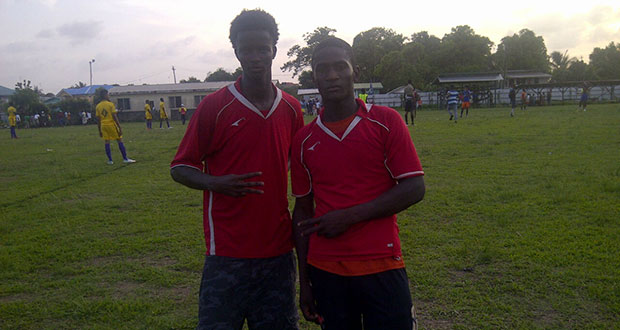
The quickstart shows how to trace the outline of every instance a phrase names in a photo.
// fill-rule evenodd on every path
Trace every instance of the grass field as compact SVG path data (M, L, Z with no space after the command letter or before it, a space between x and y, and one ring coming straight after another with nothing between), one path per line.
M469 117L453 124L445 111L420 111L412 135L426 173L427 192L423 201L400 214L401 236L414 303L423 329L524 328L620 328L620 104L591 105L587 112L576 111L576 106L554 106L518 111L513 119L506 108L472 110ZM124 166L117 148L113 144L114 165L107 165L102 143L95 126L18 130L19 140L9 140L9 130L0 130L0 284L0 329L118 328L171 329L194 329L197 318L197 296L204 254L201 193L172 182L167 169L185 129L176 121L173 129L146 131L141 123L123 123L127 153L139 162ZM302 322L302 329L318 328Z

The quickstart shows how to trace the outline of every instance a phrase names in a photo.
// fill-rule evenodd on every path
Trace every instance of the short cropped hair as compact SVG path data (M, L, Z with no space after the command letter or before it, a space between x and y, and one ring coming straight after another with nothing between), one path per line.
M314 59L317 53L321 50L330 47L334 47L343 49L350 60L352 66L355 66L355 60L353 54L353 50L351 46L345 41L337 37L329 36L318 44L314 49L312 55L311 63L311 67L314 68Z
M236 48L236 43L239 32L250 31L267 31L271 36L275 45L277 43L279 35L277 24L271 15L261 9L250 10L244 9L231 23L229 38L234 48Z

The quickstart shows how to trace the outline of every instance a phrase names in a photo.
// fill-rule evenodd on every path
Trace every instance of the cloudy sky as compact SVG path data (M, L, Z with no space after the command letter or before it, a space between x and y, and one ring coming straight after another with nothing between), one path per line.
M303 43L303 34L323 25L337 30L337 36L351 42L356 34L377 26L390 28L406 36L425 30L440 38L457 25L469 25L479 34L488 37L497 45L504 36L513 34L526 27L544 38L549 53L558 50L587 60L594 47L604 47L612 41L620 42L620 0L585 1L543 1L539 0L503 1L365 1L263 1L115 0L0 0L0 85L13 88L16 82L26 79L45 91L55 93L80 81L89 84L89 61L93 58L93 84L113 84L172 83L173 79L171 67L175 65L177 81L194 75L200 79L220 67L232 72L238 65L228 39L229 22L244 8L263 8L275 17L280 29L279 51L274 62L274 79L294 81L288 73L281 72L279 68L287 59L286 52L292 45Z

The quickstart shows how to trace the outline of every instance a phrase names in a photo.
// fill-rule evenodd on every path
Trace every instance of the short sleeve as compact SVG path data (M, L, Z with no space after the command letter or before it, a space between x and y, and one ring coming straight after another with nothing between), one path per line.
M311 176L309 171L303 161L303 149L304 141L310 136L307 129L300 129L293 139L291 150L291 176L292 194L296 197L303 197L307 195L312 191Z
M203 161L207 154L208 146L212 138L215 125L215 118L211 118L206 103L203 103L204 106L199 107L191 118L184 136L179 146L176 154L170 166L173 168L179 166L188 166L203 171L204 167Z
M409 131L400 115L396 111L391 111L395 113L389 115L389 130L386 143L386 166L394 179L398 180L409 177L424 175L424 173Z

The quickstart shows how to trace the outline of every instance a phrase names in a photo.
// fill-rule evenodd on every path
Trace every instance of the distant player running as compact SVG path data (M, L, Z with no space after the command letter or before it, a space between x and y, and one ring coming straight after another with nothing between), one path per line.
M147 101L146 99L144 108L145 112L146 127L148 130L152 129L152 118L151 107L148 100Z
M125 147L122 141L122 133L115 106L109 99L109 95L107 90L102 90L101 96L103 100L96 105L96 117L98 120L98 124L99 134L103 139L105 143L105 151L108 158L108 164L112 165L114 163L112 159L110 145L110 140L116 140L123 158L123 163L134 163L134 160L127 157Z
M160 98L160 130L162 127L163 121L165 120L168 128L171 128L169 122L168 117L165 110L165 104L163 98Z

